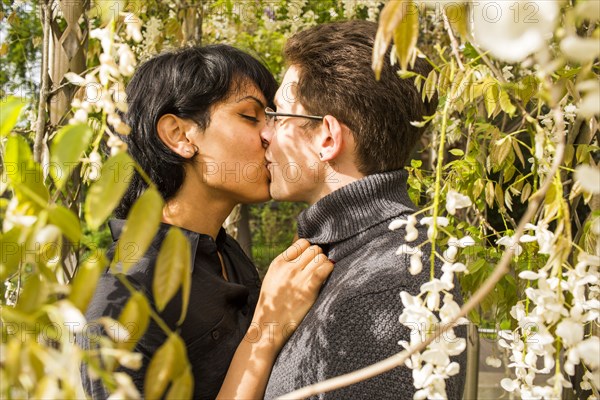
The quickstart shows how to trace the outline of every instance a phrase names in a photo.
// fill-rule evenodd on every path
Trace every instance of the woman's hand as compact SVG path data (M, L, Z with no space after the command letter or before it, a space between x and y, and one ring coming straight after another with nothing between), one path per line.
M321 248L310 244L306 239L300 239L273 260L263 281L261 291L252 325L248 332L247 338L257 334L252 329L258 329L259 334L268 335L269 342L277 352L283 345L314 303L324 282L332 271L333 265L322 252Z
M311 246L308 241L300 239L272 262L265 277L252 323L245 337L240 344L235 354L217 399L252 399L263 398L272 366L280 349L304 317L317 298L320 288L333 269L333 265L318 246Z

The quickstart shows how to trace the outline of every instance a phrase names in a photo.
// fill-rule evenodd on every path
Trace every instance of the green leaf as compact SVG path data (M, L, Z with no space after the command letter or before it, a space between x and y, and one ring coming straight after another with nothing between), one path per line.
M85 312L90 301L95 291L98 281L108 262L102 253L99 253L99 255L91 257L86 260L78 267L77 272L72 282L69 297L70 302L81 311Z
M191 273L190 244L179 228L172 227L167 234L162 244L157 258L152 289L158 311L162 311L176 293L182 283L186 280L188 284L183 287L183 301L181 321L184 317L187 310L189 291L189 276Z
M189 365L181 375L174 380L167 394L166 399L168 400L191 399L193 395L194 384L194 380L193 375L191 371L191 367Z
M48 191L44 184L44 178L39 164L35 163L28 143L24 137L20 136L9 136L6 145L6 150L4 156L4 172L7 179L11 182L20 201L31 200L40 207L45 207L48 201L49 197Z
M403 17L394 30L394 41L399 62L402 70L407 70L409 63L413 56L419 33L419 21L418 8L412 0L405 0L402 8L403 10ZM434 82L438 79L436 74L436 78L431 80ZM426 94L430 97L429 93Z
M130 179L134 162L125 152L121 152L107 160L103 167L101 177L90 188L85 203L85 219L90 229L95 230L108 218L120 201L127 189L130 183Z
M512 150L512 141L509 135L499 140L494 141L490 154L491 159L494 170L498 170L503 164L509 154Z
M171 334L162 346L157 350L149 364L145 379L144 388L144 394L147 399L156 399L161 398L169 382L183 370L187 363L181 359L181 355L185 356L185 347L181 339L175 334Z
M487 205L491 208L493 208L494 202L494 185L492 181L488 181L485 187L485 198Z
M127 11L126 6L126 0L94 0L91 7L89 12L90 18L100 18L101 26L105 26L112 20L118 21L121 12Z
M159 227L162 213L163 201L157 190L151 187L144 192L132 207L129 214L116 248L115 254L111 267L116 267L118 263L121 263L122 272L125 273L142 258L150 245Z
M530 183L528 181L523 188L521 193L520 202L524 204L527 199L529 199L530 196L532 191L532 187Z
M515 153L521 162L524 168L526 166L524 157L519 144L517 140L513 140L512 143Z
M462 38L467 38L468 14L466 4L452 3L445 3L449 5L444 8L449 22L454 32L458 33Z
M81 229L79 219L73 212L65 207L58 205L53 205L48 208L48 216L51 223L59 227L64 235L72 242L78 242L81 238Z
M48 293L48 289L41 280L41 275L37 273L32 273L26 280L23 286L23 289L19 296L15 309L25 314L32 314L39 311L46 298Z
M449 150L449 151L452 155L460 157L464 155L464 151L461 149L455 149L457 148Z
M19 115L21 111L25 104L23 100L13 96L0 100L1 104L0 121L0 137L4 137L8 135L17 123Z
M375 40L373 52L372 65L377 80L379 80L386 52L395 30L398 25L402 20L407 10L407 0L392 0L385 5L380 14L379 25Z
M485 259L481 258L470 264L468 264L467 267L470 274L473 274L480 270L486 263Z
M480 195L483 190L484 186L483 180L480 178L474 182L472 191L473 195L473 198L477 199Z
M78 163L83 152L87 149L93 133L89 126L82 124L68 125L60 130L52 142L50 153L50 157L51 165L49 171L59 190L65 185Z
M22 227L16 226L4 234L0 233L0 247L2 250L2 255L0 258L0 282L4 282L8 277L17 271L21 258L22 251L21 234L22 236L21 228Z
M500 184L496 184L498 185L495 185L495 195L497 203L500 209L503 209L504 207L504 193Z
M118 344L119 347L124 349L133 350L136 344L146 331L150 321L150 316L151 310L147 300L143 294L139 292L135 292L130 298L118 319L119 323L125 327L129 333L127 338L125 341Z
M414 159L412 159L411 162L411 166L414 168L420 168L422 165L422 160Z
M487 79L484 88L484 102L487 113L487 118L491 117L494 113L498 104L499 100L498 101L499 95L499 91L497 83L492 79Z
M438 79L437 73L436 72L434 68L429 74L425 82L424 89L422 96L422 100L424 101L426 96L428 101L432 101L431 100L436 93L436 87Z
M516 110L516 107L511 103L510 98L507 92L505 91L500 91L499 96L500 105L502 110L510 116L513 116Z

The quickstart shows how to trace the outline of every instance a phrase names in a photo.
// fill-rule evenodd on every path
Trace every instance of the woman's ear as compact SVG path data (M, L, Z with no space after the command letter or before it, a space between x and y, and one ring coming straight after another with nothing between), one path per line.
M344 130L345 126L340 123L336 118L330 115L324 117L320 133L317 134L317 138L318 142L316 144L318 148L321 161L331 161L338 157L343 149L344 141Z
M197 152L197 146L190 142L186 134L189 129L191 129L190 123L172 114L164 114L159 120L157 124L157 131L160 139L166 146L176 153L185 158L192 158Z

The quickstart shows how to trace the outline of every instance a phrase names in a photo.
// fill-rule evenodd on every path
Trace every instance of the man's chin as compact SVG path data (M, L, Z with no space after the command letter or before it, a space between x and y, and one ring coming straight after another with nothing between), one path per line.
M304 202L305 200L301 198L299 194L288 190L284 190L284 189L271 182L269 188L271 198L276 201L297 202Z

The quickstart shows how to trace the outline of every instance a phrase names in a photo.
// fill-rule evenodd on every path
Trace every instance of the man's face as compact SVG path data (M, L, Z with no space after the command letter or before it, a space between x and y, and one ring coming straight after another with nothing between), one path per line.
M270 143L266 151L267 167L271 175L270 182L270 193L274 200L299 201L312 203L316 201L320 187L319 176L322 172L318 162L319 158L313 138L313 131L302 128L311 121L303 118L291 117L277 117L273 127L265 128L263 138ZM307 111L296 99L296 93L298 78L298 69L292 65L286 73L274 100L277 112L306 115Z

